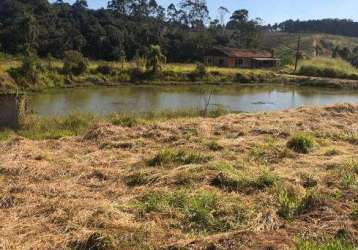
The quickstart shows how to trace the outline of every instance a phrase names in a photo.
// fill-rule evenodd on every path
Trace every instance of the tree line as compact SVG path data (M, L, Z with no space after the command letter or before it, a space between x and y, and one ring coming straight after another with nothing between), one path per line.
M224 6L218 9L218 19L210 19L209 11L205 0L181 0L178 5L170 4L166 9L153 0L109 0L107 7L97 10L89 9L86 0L77 0L73 5L60 0L51 3L47 0L0 0L0 51L9 54L23 54L30 51L42 57L52 56L62 59L67 51L78 51L88 58L99 60L117 60L130 59L147 54L152 44L159 46L169 62L185 62L201 60L204 54L205 49L215 46L225 46L243 48L256 48L260 46L260 38L263 28L260 19L250 19L248 10L237 10L229 17L230 12Z
M305 21L295 20L288 20L279 24L269 25L266 28L271 31L277 31L293 33L300 33L298 32L307 33L324 33L336 35L340 35L354 37L358 37L358 22L354 22L353 20L347 19L323 19L321 20L309 20Z

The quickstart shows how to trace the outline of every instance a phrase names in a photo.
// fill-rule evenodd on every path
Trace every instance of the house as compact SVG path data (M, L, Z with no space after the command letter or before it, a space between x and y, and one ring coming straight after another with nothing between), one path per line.
M274 57L273 52L268 51L250 50L245 50L234 48L219 47L217 48L213 48L207 51L204 59L204 63L210 66L229 67L252 68L265 68L276 67L279 63L280 60Z

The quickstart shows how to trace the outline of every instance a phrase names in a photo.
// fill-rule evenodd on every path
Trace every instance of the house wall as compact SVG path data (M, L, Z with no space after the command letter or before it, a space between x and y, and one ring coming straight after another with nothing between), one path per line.
M26 106L26 101L24 96L20 96L13 94L0 94L0 128L15 128L15 129L19 127L21 118L25 114Z
M235 67L246 68L250 68L254 65L252 65L252 60L249 58L238 58L232 57L214 56L205 56L204 61L205 64L209 66L228 67ZM241 64L237 64L240 62L241 62Z
M229 67L229 59L228 57L218 56L206 56L204 59L204 63L207 65L211 66L228 67Z

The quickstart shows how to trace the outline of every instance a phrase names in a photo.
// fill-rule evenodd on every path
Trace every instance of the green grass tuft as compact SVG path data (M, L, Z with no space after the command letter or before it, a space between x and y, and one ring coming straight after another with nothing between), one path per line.
M213 157L209 156L206 156L202 154L193 152L189 152L182 150L167 149L161 151L155 155L152 159L148 160L148 165L151 166L162 166L176 164L188 165L189 164L202 163L207 162Z
M313 137L311 135L301 133L303 134L298 134L292 137L287 143L287 147L294 151L298 153L304 154L308 154L313 148L315 141Z

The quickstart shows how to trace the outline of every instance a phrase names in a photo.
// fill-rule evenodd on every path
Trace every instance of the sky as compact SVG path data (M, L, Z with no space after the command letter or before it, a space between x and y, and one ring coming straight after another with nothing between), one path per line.
M243 8L248 9L250 13L250 17L254 18L259 17L263 19L265 23L272 23L284 21L288 19L298 19L302 20L328 18L349 18L358 21L358 0L206 0L210 10L210 16L213 18L217 18L217 10L221 5L232 11ZM90 8L95 8L106 7L108 0L87 0ZM157 0L163 7L167 7L170 3L180 1L178 0ZM75 0L68 0L68 2L72 2Z

